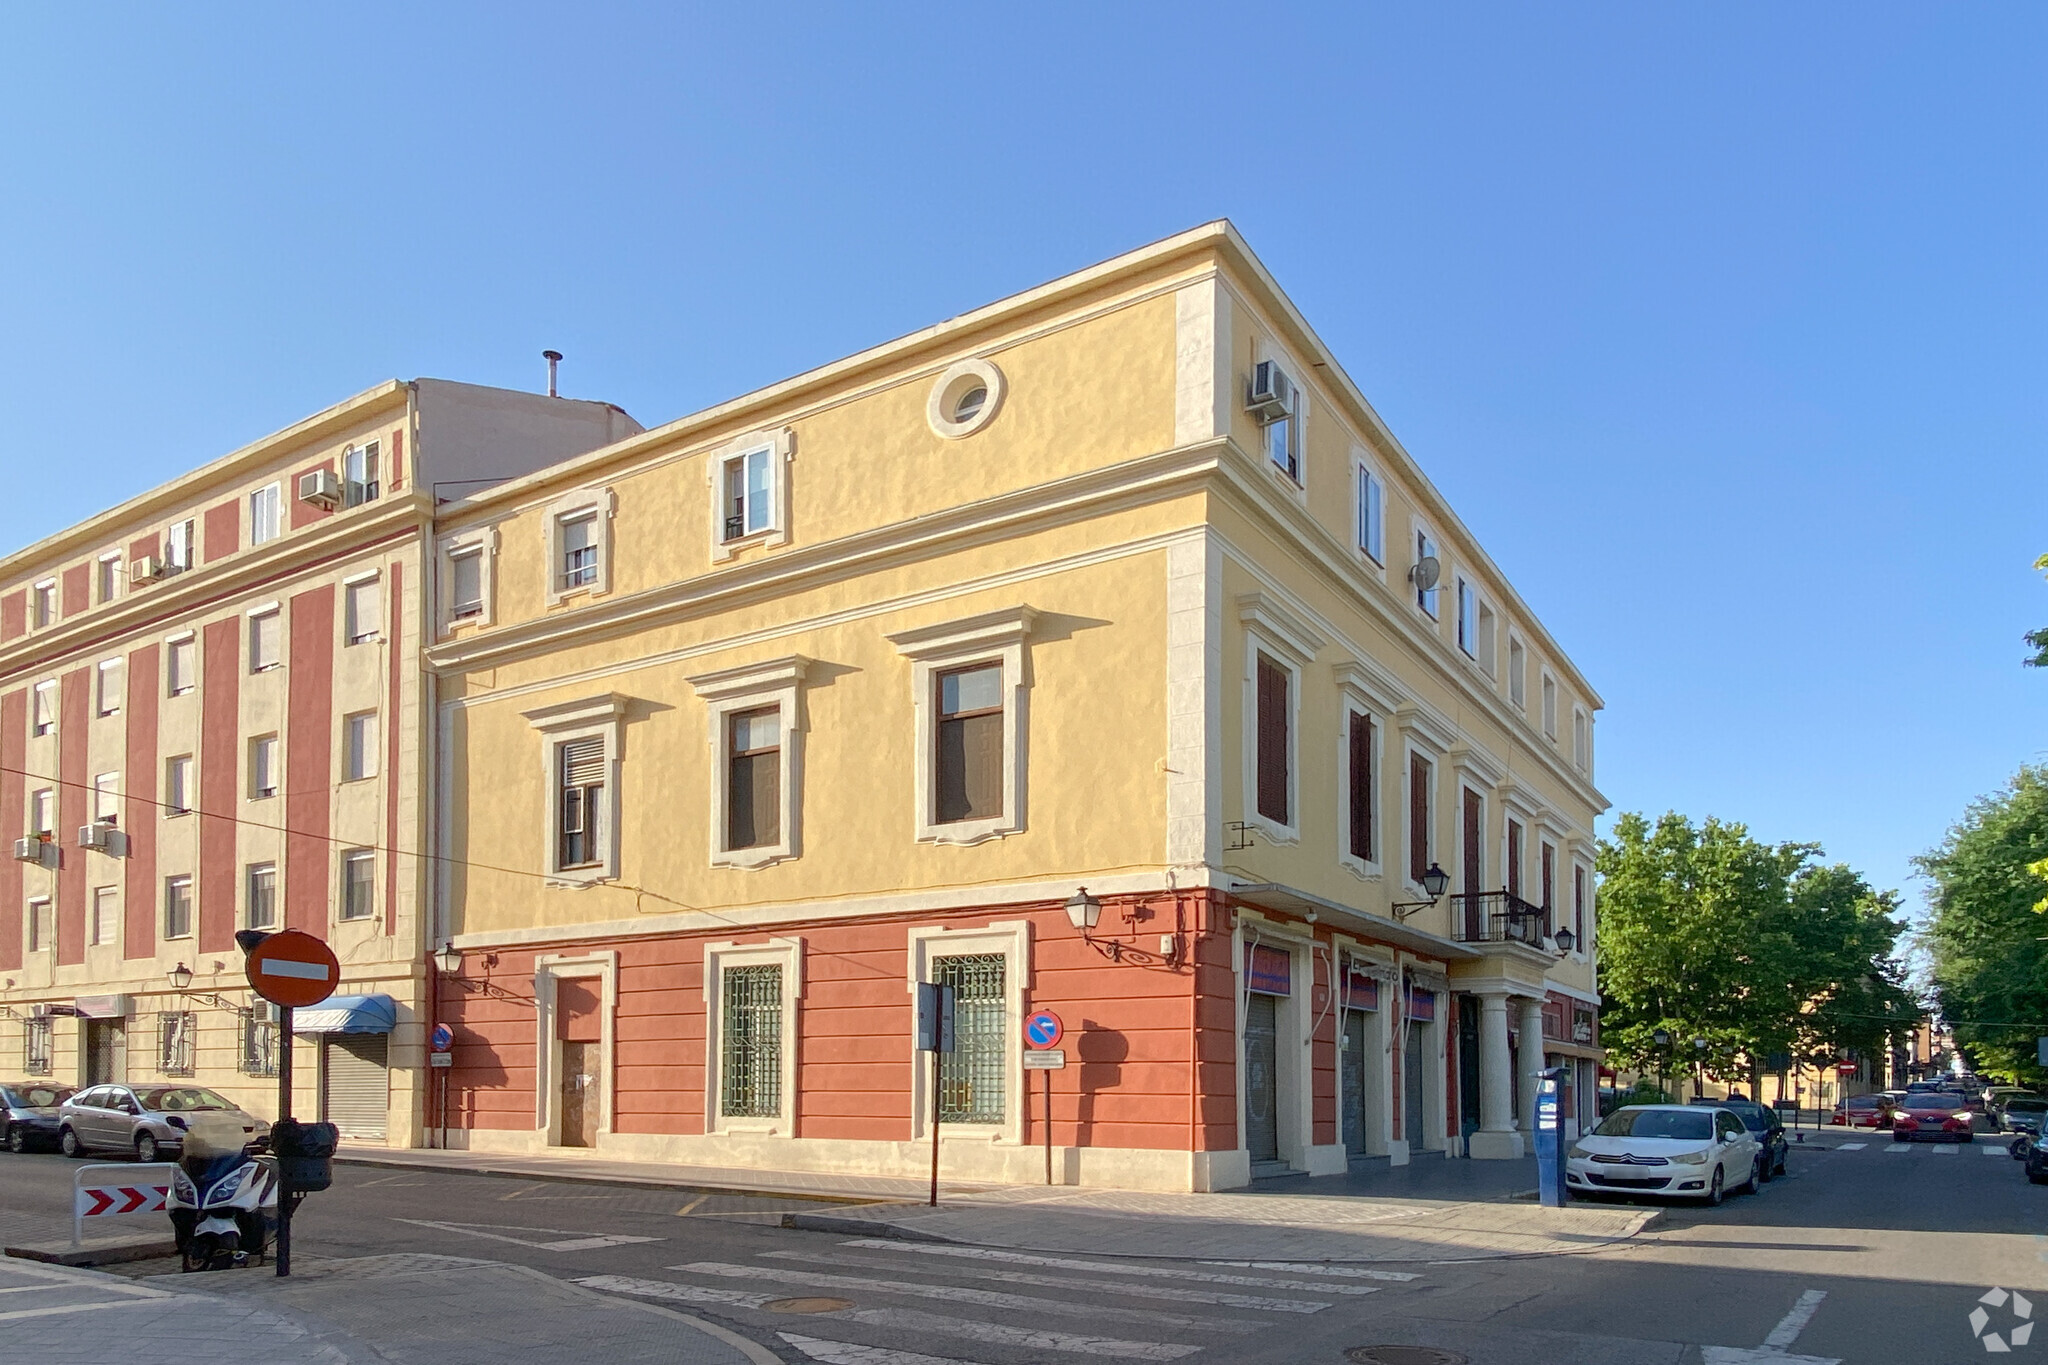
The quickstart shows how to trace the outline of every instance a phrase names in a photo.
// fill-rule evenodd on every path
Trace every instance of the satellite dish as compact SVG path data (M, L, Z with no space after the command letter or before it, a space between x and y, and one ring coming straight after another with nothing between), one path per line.
M1422 556L1411 569L1409 577L1419 591L1427 592L1435 588L1440 578L1440 562L1435 556Z

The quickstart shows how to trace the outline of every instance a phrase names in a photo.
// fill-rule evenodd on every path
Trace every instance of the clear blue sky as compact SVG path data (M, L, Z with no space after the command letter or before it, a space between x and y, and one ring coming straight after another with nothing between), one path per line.
M21 545L383 378L426 375L533 388L543 346L565 350L564 387L657 423L1217 216L1232 217L1604 696L1600 782L1617 807L1740 818L1765 838L1812 840L1891 886L1965 805L2047 746L2048 673L2022 670L2021 632L2047 623L2048 471L2043 417L2048 10L2014 5L1418 6L629 6L560 4L15 10L0 58L0 470L0 546Z

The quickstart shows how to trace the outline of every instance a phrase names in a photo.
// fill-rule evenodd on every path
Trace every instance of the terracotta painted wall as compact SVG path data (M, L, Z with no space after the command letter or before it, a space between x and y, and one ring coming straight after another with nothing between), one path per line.
M26 592L17 591L0 597L0 642L8 641L18 637L24 633L26 620Z
M293 833L286 836L284 858L284 925L325 937L327 929L331 857L327 838L334 742L332 709L335 591L331 585L293 596L290 601L285 755L285 825Z
M90 602L90 585L91 565L82 564L69 567L63 573L61 583L61 609L64 616L69 617L86 609Z
M25 832L25 778L21 775L25 758L27 691L22 689L0 695L0 837L6 841L10 855L12 840ZM17 970L23 966L23 867L9 856L0 865L0 970Z
M157 804L160 776L157 748L161 647L151 644L130 652L125 672L127 693L124 703L126 738L123 828L127 831L130 851L124 867L123 904L123 958L149 958L155 955L156 845L161 810Z
M916 927L982 928L995 921L1033 921L1033 979L1024 1004L1058 1010L1069 1029L1070 1066L1054 1078L1054 1144L1187 1151L1198 1127L1187 1081L1195 1042L1191 970L1110 962L1075 933L1058 905L778 928L805 937L805 995L799 1004L799 1082L794 1125L799 1137L902 1142L910 1137L911 997L907 987L909 929ZM707 941L761 942L771 935L714 932L605 944L620 953L615 1041L615 1129L631 1133L699 1134L705 1130L703 947ZM450 1104L455 1125L517 1130L534 1126L535 1018L532 1006L444 986L441 1013L458 1034ZM1234 1073L1224 1036L1203 1036L1203 1075L1224 1091L1203 1101L1200 1139L1214 1146L1234 1141ZM1127 945L1151 948L1174 924L1171 901L1153 900L1151 918L1126 926L1119 901L1105 906L1101 935L1120 934ZM530 998L535 953L556 947L500 951L489 968L473 953L468 971ZM1039 1141L1040 1092L1034 1082L1026 1106L1026 1141ZM1227 940L1200 949L1205 981L1228 956ZM1191 928L1198 897L1184 897Z
M56 838L62 854L57 880L57 961L59 965L83 962L87 863L89 853L75 845L77 827L87 822L89 777L87 770L87 733L92 669L78 669L62 674L59 693L59 773Z
M297 491L300 478L306 474L321 470L336 472L334 460L326 460L295 471L288 477L283 493L288 509L289 528L295 530L333 515L332 511L298 498Z
M204 545L203 550L205 561L209 563L227 556L239 548L240 535L239 506L238 500L231 500L206 510L203 523Z
M197 885L197 948L202 954L232 949L239 887L235 861L240 767L239 686L243 670L243 617L235 616L205 625L202 641L201 735L198 758L199 851Z

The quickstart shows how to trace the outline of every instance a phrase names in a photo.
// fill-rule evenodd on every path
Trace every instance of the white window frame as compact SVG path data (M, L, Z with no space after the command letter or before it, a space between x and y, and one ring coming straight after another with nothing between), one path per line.
M381 580L381 571L371 570L343 578L342 611L342 646L346 647L379 642L384 638L385 597ZM367 631L362 630L363 623L357 619L357 595L367 585L374 585L375 598L375 620Z
M1277 364L1293 383L1295 394L1294 410L1287 416L1290 451L1294 468L1292 472L1271 457L1270 429L1275 423L1260 418L1256 456L1259 463L1300 501L1305 502L1308 482L1308 418L1311 399L1305 377L1309 370L1270 340L1260 338L1253 363L1268 362ZM1241 393L1250 391L1248 375Z
M61 699L58 680L50 679L36 683L33 688L30 703L30 737L39 737L56 734L61 717Z
M48 953L54 954L56 933L55 903L53 896L43 895L28 898L25 903L23 921L25 953L32 955ZM38 932L47 925L47 933Z
M1520 713L1526 717L1528 709L1528 652L1526 644L1517 631L1510 627L1508 634L1507 686L1510 703Z
M581 489L557 499L548 506L544 522L544 536L546 556L546 603L551 607L580 595L596 597L610 592L613 549L612 528L617 501L611 488ZM595 575L590 583L571 585L564 584L562 568L563 530L566 523L588 517L592 520L592 543L597 552Z
M790 428L756 430L724 444L708 454L707 466L711 506L711 558L714 563L730 559L742 548L758 545L776 546L788 543L790 536L789 468L793 458L794 434ZM729 464L763 448L768 451L769 487L767 493L769 523L762 528L727 540L724 535L726 470Z
M159 930L162 938L167 941L180 941L191 938L196 934L197 906L194 879L189 873L162 877L163 899L159 919ZM171 934L170 914L173 887L182 887L185 893L187 922L182 933Z
M375 779L379 774L378 748L381 738L380 714L375 708L344 714L341 729L341 751L339 767L344 781L365 781ZM365 741L359 746L355 740L359 730L366 731ZM360 767L355 761L359 754L361 760ZM367 726L360 724L367 720Z
M57 792L53 786L31 790L28 796L28 833L30 837L48 835L53 843L56 837L58 814Z
M193 755L187 754L166 756L163 761L163 790L162 813L167 816L180 816L191 813L193 795ZM177 773L177 781L173 781L173 773Z
M343 497L342 506L346 508L362 505L380 498L389 484L388 472L385 467L381 442L377 439L349 445L336 460ZM350 462L361 455L365 479L350 479ZM375 478L369 478L369 461L374 458L376 462ZM364 490L359 496L354 489Z
M1377 881L1383 878L1388 853L1389 807L1386 798L1388 776L1385 764L1388 734L1401 698L1375 670L1353 659L1338 663L1334 672L1338 696L1336 838L1340 865L1365 881ZM1374 824L1374 859L1361 859L1352 853L1350 842L1351 808L1351 754L1350 729L1354 712L1369 716L1374 726L1373 762L1377 776L1374 786L1376 817ZM1407 776L1404 765L1398 788L1405 802ZM1399 850L1405 860L1406 843Z
M118 823L120 812L120 773L115 771L97 773L93 780L91 818L95 823Z
M99 602L103 604L116 600L119 594L124 556L120 551L100 555L95 562L97 580L95 587Z
M88 947L104 947L116 945L120 942L122 920L120 888L115 885L103 884L92 887L88 893L86 937ZM107 909L107 902L111 902L111 914Z
M282 483L274 482L254 490L249 494L250 542L251 547L263 544L282 535Z
M1024 1105L1024 1073L1020 1059L1025 1003L1030 994L1033 951L1032 927L1029 921L996 921L981 929L951 929L941 926L913 926L907 931L908 967L906 990L913 1004L904 1043L912 1061L912 1141L930 1142L932 1134L932 1056L915 1049L914 1004L918 984L930 981L934 958L999 952L1005 955L1006 1059L1004 1122L997 1124L939 1124L942 1143L963 1139L974 1143L1021 1143Z
M801 856L801 831L804 722L801 689L810 660L798 654L690 677L685 679L708 705L708 736L711 758L708 844L711 866L754 870ZM731 717L737 713L771 707L778 710L780 733L779 774L781 840L777 843L740 849L727 849Z
M283 667L285 653L284 620L281 602L271 602L249 609L246 613L245 637L248 659L248 671L251 675L274 671ZM275 634L275 657L265 661L259 658L257 646L261 629L265 621L274 622Z
M1352 519L1353 545L1382 576L1386 566L1385 535L1387 500L1387 484L1377 467L1355 448L1353 458ZM1368 485L1377 492L1375 515L1368 512L1366 494Z
M1397 709L1395 719L1403 733L1402 762L1399 784L1401 810L1399 858L1399 877L1404 899L1430 899L1414 876L1410 856L1413 827L1409 782L1414 757L1421 756L1429 765L1430 781L1425 804L1425 865L1442 865L1441 828L1441 798L1453 737L1452 731L1434 720L1411 702Z
M973 434L992 422L1006 394L1006 378L998 366L984 358L970 358L954 363L938 375L928 395L926 416L929 428L942 439L957 440ZM978 410L963 420L956 418L960 401L975 387L983 388L986 396Z
M242 927L248 928L274 930L281 928L283 907L281 894L282 886L277 862L273 860L262 860L244 864L242 879L242 904L239 918ZM271 909L270 921L260 926L254 922L254 886L256 875L265 869L270 873Z
M744 944L727 941L705 944L702 981L705 1006L705 1109L707 1134L745 1134L750 1136L794 1138L798 1074L800 1002L804 996L805 940L801 937L773 937L762 943ZM722 1037L725 972L737 967L779 965L782 991L780 1112L774 1116L727 1117L722 1114Z
M618 694L607 693L527 710L521 714L542 737L539 752L545 808L544 817L546 886L581 887L614 880L619 876L621 839L621 744L626 699ZM598 813L601 824L595 843L601 857L598 864L565 869L558 865L560 846L560 749L566 742L589 737L602 737L605 748L605 791Z
M51 577L35 582L31 587L29 599L29 625L31 630L43 629L56 624L59 619L59 584L57 578Z
M1573 721L1572 760L1574 765L1582 775L1590 776L1593 766L1593 725L1591 713L1583 706L1573 703Z
M186 631L165 638L164 684L166 699L189 695L197 690L199 666L196 632ZM182 648L188 651L190 677L186 677L177 666L178 653ZM182 679L183 687L177 685Z
M1410 546L1411 570L1424 556L1425 545L1430 557L1436 558L1439 568L1438 585L1425 592L1421 591L1411 579L1408 584L1409 599L1413 607L1440 629L1442 614L1440 596L1447 567L1441 541L1429 527L1418 518L1411 521Z
M194 519L186 518L171 524L167 529L164 539L164 561L166 569L171 572L181 572L192 568L195 550L196 526Z
M958 620L893 633L886 637L911 664L914 727L914 836L919 843L971 845L1021 832L1027 827L1028 759L1028 643L1037 612L1027 606L1016 606ZM940 674L976 664L999 664L1002 670L1004 756L1003 813L988 818L941 823L936 820L936 732L939 721L936 685Z
M1470 660L1476 663L1478 659L1478 623L1479 595L1476 585L1460 573L1456 578L1456 608L1455 639L1458 649Z
M1597 886L1594 862L1579 851L1584 845L1577 837L1568 837L1565 844L1565 863L1570 869L1583 871L1585 888L1584 930L1581 934L1577 920L1575 899L1563 912L1572 916L1570 923L1576 939L1571 956L1577 961L1586 962L1591 960L1596 942ZM1569 877L1563 894L1572 895L1573 891Z
M1557 740L1558 689L1555 677L1548 668L1540 669L1540 727L1544 736L1554 744Z
M245 799L253 801L273 798L279 793L281 772L280 757L280 736L276 731L250 737L246 745ZM259 780L259 753L268 748L267 771L260 774L268 777L268 791Z
M493 624L494 611L494 567L498 538L496 529L492 527L450 536L440 542L438 554L440 586L438 597L441 628L444 634L464 626ZM480 606L478 611L460 617L456 614L454 561L470 555L477 557Z
M122 709L125 693L125 657L118 656L98 662L95 672L95 713L99 718L118 715Z
M334 905L334 918L337 923L372 923L379 919L377 863L377 851L364 845L338 849L336 866L337 878ZM353 915L348 913L349 870L354 863L366 861L371 869L367 882L369 905L367 914Z
M1251 591L1238 597L1238 616L1244 627L1245 644L1240 746L1242 777L1242 819L1274 844L1297 845L1302 838L1301 735L1305 678L1315 655L1329 642L1304 620L1266 594ZM1263 653L1289 673L1288 771L1288 822L1274 822L1258 810L1258 658Z

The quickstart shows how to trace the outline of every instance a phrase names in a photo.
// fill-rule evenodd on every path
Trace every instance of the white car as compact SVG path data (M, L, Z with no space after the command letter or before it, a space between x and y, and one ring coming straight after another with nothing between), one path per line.
M1758 1190L1762 1149L1740 1119L1730 1111L1702 1106L1646 1105L1621 1108L1570 1147L1567 1159L1567 1187L1583 1193L1661 1194L1700 1199L1717 1206L1728 1189Z

